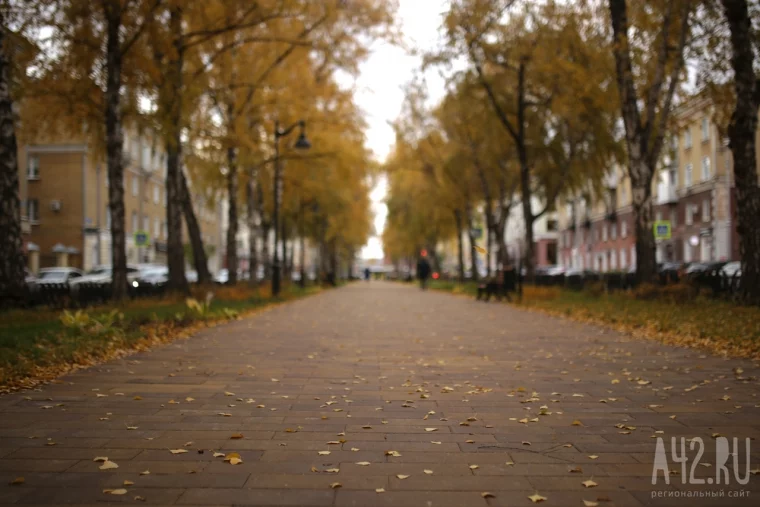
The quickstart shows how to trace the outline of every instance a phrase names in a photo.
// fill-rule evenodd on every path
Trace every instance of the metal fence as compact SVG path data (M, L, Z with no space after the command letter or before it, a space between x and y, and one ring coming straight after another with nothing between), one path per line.
M533 284L539 286L550 286L563 287L573 290L582 290L592 285L599 286L607 291L614 291L634 289L638 284L634 273L613 272L603 273L586 272L586 273L561 274L555 275L537 274L534 278ZM690 276L684 276L676 271L665 271L658 274L658 281L661 286L682 283L690 284L715 296L732 296L737 293L741 285L741 276L729 276L717 271L697 273ZM527 280L522 280L526 283L531 283Z
M111 284L83 283L77 284L75 290L67 283L46 283L28 287L23 298L23 305L27 307L45 306L59 309L66 308L80 308L107 303L111 298ZM130 286L128 292L129 297L134 299L149 297L160 296L165 293L165 285L140 284L138 287Z

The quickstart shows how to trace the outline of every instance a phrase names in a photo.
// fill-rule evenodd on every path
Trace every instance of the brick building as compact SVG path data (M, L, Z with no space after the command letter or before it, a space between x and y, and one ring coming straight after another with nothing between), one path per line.
M657 240L656 253L658 262L697 262L738 259L739 238L735 226L735 204L732 159L727 140L719 134L710 102L703 98L696 98L677 110L674 115L675 127L669 137L669 144L664 150L661 167L653 182L654 220L671 225L671 238ZM560 263L568 268L610 271L626 270L635 267L635 241L630 182L623 167L612 167L604 184L602 195L579 195L565 200L559 205Z
M25 250L31 272L49 266L72 266L87 270L97 265L111 263L110 214L108 208L108 180L105 160L84 143L57 140L51 143L20 145L19 150L19 175ZM124 193L127 263L165 263L167 234L166 218L165 155L153 136L127 130L124 137ZM222 236L219 204L208 205L204 195L195 195L194 206L208 252L210 268L218 270ZM137 232L147 233L147 246L138 246L134 237ZM182 239L187 243L187 233L185 228Z

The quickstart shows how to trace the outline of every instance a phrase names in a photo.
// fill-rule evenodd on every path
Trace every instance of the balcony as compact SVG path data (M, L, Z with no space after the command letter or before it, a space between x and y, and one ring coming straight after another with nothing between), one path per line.
M676 189L674 186L666 184L659 184L658 187L656 204L660 205L667 204L673 205L677 204L678 200Z

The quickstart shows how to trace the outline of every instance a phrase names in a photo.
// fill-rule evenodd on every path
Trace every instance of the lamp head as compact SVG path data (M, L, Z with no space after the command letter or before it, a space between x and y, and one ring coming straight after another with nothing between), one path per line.
M294 145L295 148L301 150L307 150L311 148L311 144L307 138L305 134L305 123L306 122L302 121L299 123L300 127L300 132L297 140Z

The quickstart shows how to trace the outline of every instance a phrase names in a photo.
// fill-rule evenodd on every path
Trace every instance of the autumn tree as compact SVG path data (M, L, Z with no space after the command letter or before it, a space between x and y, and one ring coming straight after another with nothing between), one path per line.
M531 276L535 261L533 225L538 218L554 208L556 199L576 181L598 176L601 164L615 152L614 117L608 106L611 87L605 73L608 65L600 45L601 35L593 11L580 5L560 5L550 2L537 4L498 0L457 0L452 2L444 23L447 40L446 46L428 57L429 63L444 65L458 55L464 57L512 146L519 173L519 189L526 236L525 266ZM533 209L536 201L542 202L540 210Z
M125 117L131 122L137 122L140 84L145 70L144 35L163 0L107 0L95 3L83 0L56 0L44 3L44 22L52 34L44 41L54 48L37 61L37 72L27 83L25 110L44 110L38 121L23 127L29 137L39 133L53 138L62 135L86 140L94 153L105 157L108 177L108 202L111 218L112 294L115 301L127 297L123 133Z
M657 171L675 95L683 75L685 49L689 41L691 16L695 3L690 0L673 0L642 3L623 0L609 0L609 10L613 34L612 48L615 60L615 73L624 128L628 159L627 168L631 182L636 238L637 277L641 281L650 280L656 273L655 242L653 228L652 182Z
M30 46L28 42L24 40L22 26L15 33L10 27L22 20L17 18L30 18L30 12L20 9L14 10L4 1L0 6L0 235L4 238L0 245L0 308L17 303L25 292L25 268L21 234L21 210L19 198L19 190L15 109L14 104L18 90L18 73L24 70L18 67L25 51L28 59Z
M721 0L730 31L730 40L732 51L731 63L734 75L735 106L728 129L730 148L732 152L736 185L737 217L738 222L737 229L740 236L740 255L742 266L742 282L741 286L744 300L756 304L760 304L760 223L757 218L760 214L760 190L758 186L756 137L758 124L758 109L760 109L760 79L757 72L756 54L760 48L754 29L747 0Z

